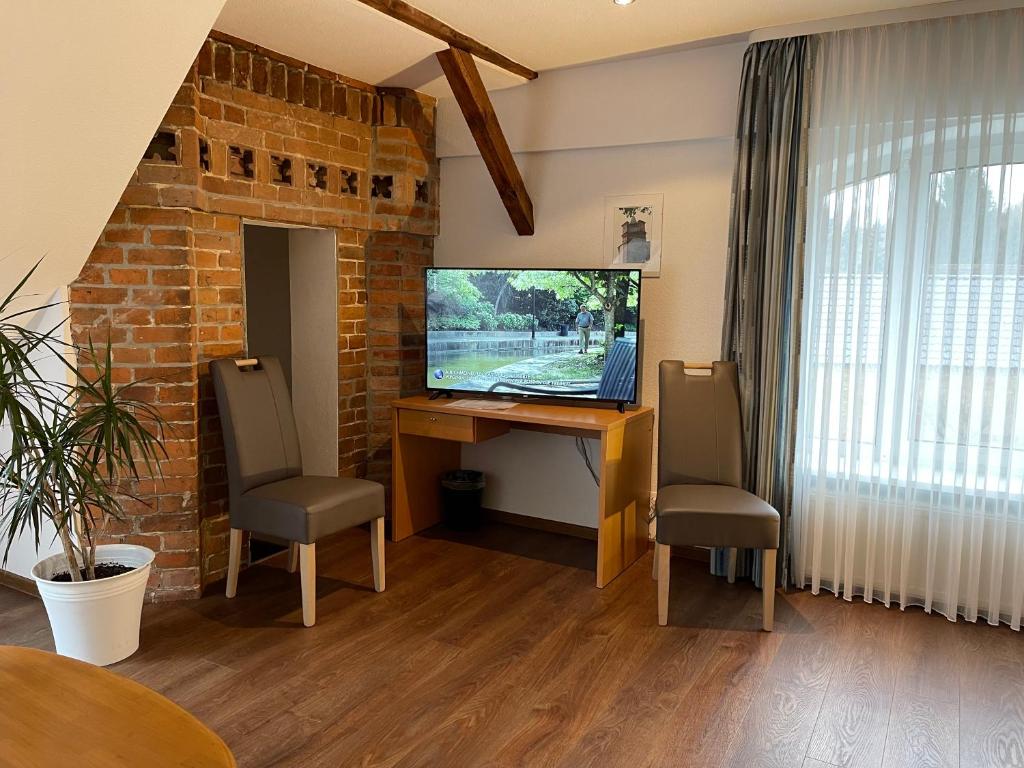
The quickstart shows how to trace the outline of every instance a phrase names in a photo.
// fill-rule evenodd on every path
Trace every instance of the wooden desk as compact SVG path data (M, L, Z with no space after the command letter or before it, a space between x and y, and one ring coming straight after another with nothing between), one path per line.
M441 521L440 474L460 468L461 443L479 443L517 429L537 431L599 439L601 447L596 469L600 479L598 507L594 517L597 530L597 587L604 587L646 551L651 490L652 446L654 415L652 408L643 407L621 414L615 409L521 403L505 411L490 411L449 407L453 401L416 396L393 402L393 458L392 539L398 541Z
M135 682L107 670L80 661L29 648L0 646L0 761L3 766L63 766L67 768L111 768L115 766L145 766L149 768L235 768L236 762L223 741L188 712L159 694Z

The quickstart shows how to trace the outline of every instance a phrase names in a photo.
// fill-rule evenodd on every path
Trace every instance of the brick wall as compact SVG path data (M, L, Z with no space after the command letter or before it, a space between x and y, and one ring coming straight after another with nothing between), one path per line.
M391 442L391 401L422 392L425 373L424 342L425 312L423 268L432 263L432 237L403 232L376 232L371 234L365 248L368 292L370 297L367 322L369 352L367 378L370 385L369 408L369 454L368 477L386 484L390 495Z
M242 221L314 226L335 231L338 254L339 472L388 482L390 400L422 389L423 266L432 262L432 240L437 231L438 167L434 151L434 100L407 90L379 89L216 33L204 45L70 293L72 330L75 340L113 341L115 376L120 382L143 380L137 394L160 407L172 428L163 482L147 479L130 490L143 501L131 502L129 519L109 522L105 537L144 544L158 551L148 596L161 600L198 596L203 586L223 576L227 559L226 476L219 420L208 373L209 360L246 354L243 288Z

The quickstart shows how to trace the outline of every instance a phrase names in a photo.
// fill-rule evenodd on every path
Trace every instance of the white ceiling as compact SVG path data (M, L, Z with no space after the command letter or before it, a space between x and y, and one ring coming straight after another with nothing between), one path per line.
M696 41L747 33L756 29L848 15L934 4L934 0L697 0L635 0L633 5L621 7L608 0L412 0L412 4L512 59L538 71L574 65ZM296 58L374 84L387 84L415 88L438 96L449 95L433 55L445 44L366 7L357 0L228 0L214 28ZM484 82L492 89L519 84L522 80L484 65Z

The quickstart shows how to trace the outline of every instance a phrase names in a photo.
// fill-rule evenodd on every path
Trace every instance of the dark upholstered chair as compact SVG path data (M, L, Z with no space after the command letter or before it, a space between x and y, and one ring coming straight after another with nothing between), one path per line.
M667 625L671 546L729 547L729 581L735 578L736 548L763 549L763 629L771 632L773 621L776 554L779 544L780 518L776 510L757 496L742 490L742 432L736 363L713 362L710 375L689 373L683 361L660 362L658 475L656 518L655 570L658 582L659 625Z
M315 541L334 532L369 522L375 590L384 591L384 487L378 483L354 478L303 475L299 444L290 395L278 359L266 356L244 361L223 358L210 364L223 429L229 484L230 550L226 594L230 599L236 593L243 530L280 538L290 542L289 571L294 572L297 559L301 573L303 624L311 627L315 622Z

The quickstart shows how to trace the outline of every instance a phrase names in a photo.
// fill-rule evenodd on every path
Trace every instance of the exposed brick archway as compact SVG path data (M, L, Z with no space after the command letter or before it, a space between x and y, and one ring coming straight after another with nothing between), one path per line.
M203 586L221 577L226 566L226 477L218 418L206 366L210 359L245 354L242 240L242 220L311 226L334 229L338 245L339 472L388 480L390 400L422 388L423 267L431 263L433 237L437 232L438 166L434 150L434 100L413 92L375 88L219 34L207 40L69 295L73 339L112 342L117 381L143 381L137 393L159 406L172 427L163 481L145 480L132 489L145 503L130 503L128 519L108 525L107 537L144 544L158 552L148 594L155 600L198 596Z

